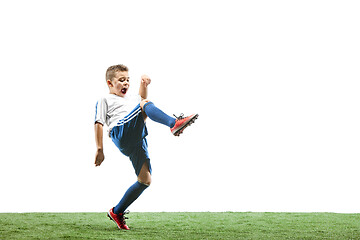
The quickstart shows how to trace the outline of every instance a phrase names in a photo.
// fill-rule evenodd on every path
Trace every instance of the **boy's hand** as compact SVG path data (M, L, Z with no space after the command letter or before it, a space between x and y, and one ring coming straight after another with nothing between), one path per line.
M104 160L105 159L104 154L102 149L98 149L96 153L95 160L95 166L100 166L101 164Z
M142 75L141 79L141 83L145 85L146 88L151 82L151 79L146 75Z

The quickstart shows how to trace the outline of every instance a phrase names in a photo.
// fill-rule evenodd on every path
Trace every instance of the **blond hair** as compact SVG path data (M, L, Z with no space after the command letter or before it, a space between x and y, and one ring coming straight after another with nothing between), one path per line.
M115 73L119 71L123 72L127 72L128 71L128 67L124 66L126 65L119 64L118 65L114 65L109 67L106 72L106 80L110 80L114 77Z

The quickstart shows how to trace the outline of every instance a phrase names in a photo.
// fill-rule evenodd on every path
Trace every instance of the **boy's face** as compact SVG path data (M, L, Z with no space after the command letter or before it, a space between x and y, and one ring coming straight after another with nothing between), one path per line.
M114 76L111 80L107 80L107 84L108 84L110 91L111 94L114 94L118 96L123 97L125 96L130 86L128 72L126 71L117 71Z

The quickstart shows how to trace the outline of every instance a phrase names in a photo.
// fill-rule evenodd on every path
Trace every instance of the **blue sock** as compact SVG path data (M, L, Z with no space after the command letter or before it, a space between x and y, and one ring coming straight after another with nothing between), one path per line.
M113 212L116 214L123 213L142 193L148 186L137 181L136 181L126 192L120 202L114 207Z
M165 125L171 128L174 127L176 119L167 115L161 110L155 106L152 102L149 102L145 104L143 108L146 114L150 119L154 121Z

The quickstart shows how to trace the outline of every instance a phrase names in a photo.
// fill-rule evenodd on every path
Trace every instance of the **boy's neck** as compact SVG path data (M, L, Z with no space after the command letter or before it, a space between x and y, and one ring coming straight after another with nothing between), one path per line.
M119 97L123 97L118 95L117 94L110 91L109 94L115 95Z

